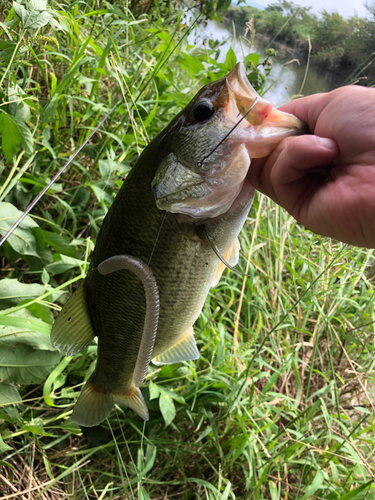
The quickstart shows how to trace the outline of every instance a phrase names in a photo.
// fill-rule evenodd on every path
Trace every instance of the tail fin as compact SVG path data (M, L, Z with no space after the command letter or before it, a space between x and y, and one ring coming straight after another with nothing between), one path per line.
M74 408L71 420L79 425L88 426L88 427L97 425L103 421L108 416L112 409L114 404L113 395L111 394L105 394L96 390L90 376L82 391Z
M90 427L100 424L110 413L113 407L114 403L124 404L134 410L139 416L145 420L149 419L148 410L140 390L134 386L125 394L106 394L97 390L90 377L83 389L74 408L71 420L79 425Z

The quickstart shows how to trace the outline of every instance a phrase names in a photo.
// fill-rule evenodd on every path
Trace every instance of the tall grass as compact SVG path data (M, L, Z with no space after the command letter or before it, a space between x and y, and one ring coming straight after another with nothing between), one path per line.
M52 31L47 24L41 31L22 34L29 40L8 65L13 52L3 55L4 89L16 84L26 92L18 97L31 109L25 121L34 141L30 152L14 148L13 156L3 157L2 181L12 187L1 200L22 210L81 143L103 115L118 101L116 110L55 187L49 191L18 238L24 238L31 253L21 253L14 240L5 245L1 254L0 313L0 349L20 354L39 355L39 366L9 369L3 356L0 360L1 441L0 498L40 499L255 499L374 499L374 276L373 251L353 248L315 235L304 229L270 200L258 195L241 236L240 269L252 275L246 279L226 271L219 285L211 291L194 329L201 355L198 361L156 368L151 366L143 391L151 414L146 424L129 409L118 407L100 427L80 428L69 420L74 402L96 359L96 345L91 345L73 358L54 358L46 343L53 317L84 274L100 225L123 179L148 141L160 131L204 82L224 75L234 60L230 52L225 65L215 62L220 45L201 50L188 45L186 35L189 27L172 5L135 18L126 2L52 4L65 31ZM19 26L5 25L16 43L23 44ZM34 38L37 34L56 38L58 44ZM9 8L1 21L13 20ZM1 39L10 40L4 29ZM6 209L0 205L0 220Z

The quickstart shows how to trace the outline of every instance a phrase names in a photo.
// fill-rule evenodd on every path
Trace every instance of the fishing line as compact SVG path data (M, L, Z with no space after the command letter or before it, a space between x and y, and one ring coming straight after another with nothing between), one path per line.
M233 127L224 137L212 150L208 155L203 157L198 163L197 161L197 167L201 168L203 165L204 161L210 157L222 144L238 126L246 117L252 110L255 106L259 98L258 95L255 99L254 103L252 105L248 110L242 117Z
M167 214L167 212L164 212L164 216L161 223L160 227L153 247L151 253L148 263L149 266L151 261L151 260L157 244L161 231L162 228Z
M210 244L209 245L212 249L221 262L228 268L235 273L245 277L251 278L251 275L242 272L236 269L227 262L220 252L213 237L208 233L206 227L204 226L200 226L202 227L196 229L198 233L206 243Z
M118 101L103 118L86 139L81 146L77 149L63 166L55 175L50 182L34 199L28 206L21 216L10 228L0 240L0 247L4 244L16 229L40 200L44 195L68 167L101 126L113 112L121 101ZM156 73L166 61L168 59L163 56L160 61L155 67L153 72L139 93L134 102L134 105L138 100ZM201 16L201 13L189 28L184 34L172 50L168 55L169 58L187 35ZM172 36L167 49L173 40ZM175 34L177 31L176 27Z
M88 142L98 130L100 127L107 119L115 109L119 103L116 103L111 109L104 117L89 135L79 148L74 152L68 160L55 175L45 188L40 192L28 206L19 219L13 224L5 235L1 238L0 243L0 248L7 239L8 239L15 230L26 217L44 195L68 167Z

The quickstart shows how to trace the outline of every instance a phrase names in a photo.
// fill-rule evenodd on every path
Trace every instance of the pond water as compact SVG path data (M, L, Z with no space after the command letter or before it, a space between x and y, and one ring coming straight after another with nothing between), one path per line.
M289 63L292 57L283 60L279 58L274 61L272 71L267 80L268 89L265 95L267 99L276 105L280 105L289 100L292 96L301 94L308 95L315 93L328 91L339 86L343 78L329 71L324 72L311 66L309 67L304 85L302 86L305 77L307 60L302 60ZM235 39L231 33L221 24L212 21L208 21L206 28L198 27L197 31L190 34L188 40L189 43L196 46L203 46L208 43L209 39L222 41L226 41L220 48L221 52L219 58L219 63L224 61L227 50L232 47L239 61L242 61L249 52L256 52L263 56L263 51L255 46L249 47L249 44L239 39Z

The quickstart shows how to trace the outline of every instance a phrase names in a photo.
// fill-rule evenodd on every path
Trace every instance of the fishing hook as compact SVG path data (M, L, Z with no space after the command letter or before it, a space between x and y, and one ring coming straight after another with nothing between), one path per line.
M198 161L197 163L197 167L200 168L203 166L204 161L210 157L238 126L246 117L251 111L255 106L259 98L257 95L254 102L244 115L241 118L233 127L224 137L212 150L208 155L203 157L202 160Z
M252 278L251 277L251 275L242 272L236 269L227 262L221 254L220 251L217 246L213 237L209 235L205 226L200 226L197 230L198 235L202 238L202 240L210 246L216 255L224 265L232 271L244 277Z

